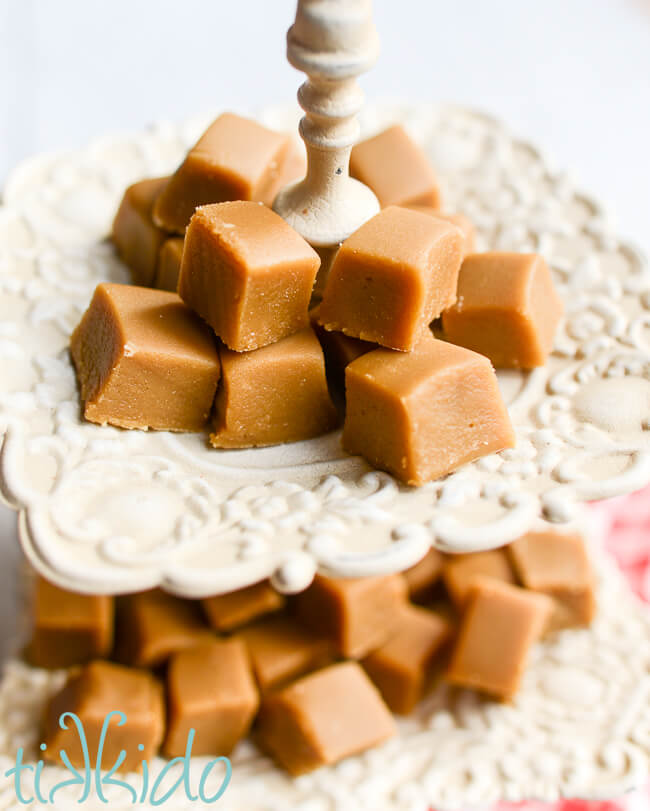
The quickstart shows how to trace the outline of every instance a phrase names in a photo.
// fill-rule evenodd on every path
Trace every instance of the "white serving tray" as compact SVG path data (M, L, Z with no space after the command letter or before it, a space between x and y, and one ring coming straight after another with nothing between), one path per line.
M138 136L105 138L74 154L38 157L19 167L8 181L0 217L0 436L4 434L0 464L0 491L19 512L20 535L27 555L38 570L63 587L116 593L160 585L188 597L228 591L268 576L286 592L306 587L318 567L335 574L362 575L405 569L421 557L430 544L455 552L498 546L525 532L540 517L559 523L572 519L579 502L633 491L650 481L650 271L638 251L612 234L598 203L574 189L567 174L550 169L534 146L512 137L504 127L487 116L465 110L427 105L369 107L362 121L366 133L400 120L425 147L440 173L447 209L464 211L479 227L479 247L541 252L551 264L568 312L548 366L530 373L508 372L498 375L517 433L517 447L466 466L447 478L414 490L341 451L338 432L313 441L263 449L221 452L208 448L205 436L104 429L81 421L75 380L67 349L69 336L100 280L127 281L128 276L105 237L123 190L134 179L170 172L207 120L183 127L160 126ZM294 110L272 109L259 116L266 124L293 130L298 116Z

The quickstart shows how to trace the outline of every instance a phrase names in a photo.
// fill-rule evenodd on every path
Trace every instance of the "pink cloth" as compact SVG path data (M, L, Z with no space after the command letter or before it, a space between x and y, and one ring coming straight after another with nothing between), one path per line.
M603 525L606 535L606 546L626 575L633 590L644 600L650 603L650 487L631 495L593 504L591 508ZM565 800L547 804L537 802L519 803L500 803L490 811L648 811L650 807L650 786L630 793L616 801L605 802L601 801Z

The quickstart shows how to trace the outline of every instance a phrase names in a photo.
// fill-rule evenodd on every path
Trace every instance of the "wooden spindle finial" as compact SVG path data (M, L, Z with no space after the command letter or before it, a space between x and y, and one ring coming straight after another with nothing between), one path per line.
M360 135L356 116L363 104L363 95L355 78L370 68L377 59L379 48L378 36L372 21L372 0L298 0L296 18L287 35L287 58L292 65L307 74L308 78L298 91L298 100L305 113L300 124L300 133L306 145L308 161L307 177L282 189L274 203L274 209L316 248L327 248L338 244L380 210L377 199L367 187L349 176L350 151Z

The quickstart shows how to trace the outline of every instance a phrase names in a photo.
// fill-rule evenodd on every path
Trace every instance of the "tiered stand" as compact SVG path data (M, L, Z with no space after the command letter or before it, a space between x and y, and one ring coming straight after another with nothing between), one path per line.
M212 451L201 436L119 430L85 423L80 417L76 382L66 346L97 282L128 280L105 236L120 196L128 182L172 170L207 121L181 128L163 126L136 137L103 139L77 154L39 157L18 168L7 183L0 221L0 492L19 513L20 538L27 557L38 571L64 587L89 592L121 593L157 586L191 597L230 591L269 576L286 593L306 588L317 569L339 575L368 575L406 569L433 545L454 553L500 546L545 521L564 527L581 521L581 503L630 492L650 483L650 273L642 254L611 232L600 204L575 189L567 175L550 168L534 145L515 139L491 117L461 109L419 105L362 107L356 76L373 65L378 49L369 0L301 0L288 39L288 60L309 76L298 96L305 113L299 128L310 158L306 179L280 192L274 207L328 259L343 239L379 209L373 194L348 176L349 152L357 137L399 120L424 147L441 177L447 207L467 214L478 228L479 249L538 251L549 261L567 310L548 365L531 372L500 372L499 379L517 434L517 448L484 458L422 488L408 488L341 451L339 433L292 445L241 451ZM505 797L612 794L646 779L650 757L648 684L650 623L596 549L601 609L593 630L567 633L542 646L514 706L483 705L474 697L440 692L403 728L400 739L362 758L293 783L255 755L234 764L242 777L233 807L285 808L320 797L326 808L389 808L462 807ZM15 665L0 689L0 728L8 742L27 731L50 683ZM274 109L259 116L269 126L295 128L296 112ZM24 715L15 712L15 694L24 696Z

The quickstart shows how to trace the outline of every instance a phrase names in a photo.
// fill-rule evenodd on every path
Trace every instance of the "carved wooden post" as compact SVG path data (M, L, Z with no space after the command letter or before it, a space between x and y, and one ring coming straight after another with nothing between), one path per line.
M378 55L379 43L372 19L372 0L299 0L295 21L287 35L287 58L292 65L307 74L308 79L299 89L298 100L305 113L300 124L300 133L306 145L308 160L307 177L282 189L274 203L274 209L325 257L362 224L379 211L377 199L367 187L349 176L350 150L359 138L359 126L356 116L363 104L363 95L355 78L374 64Z

